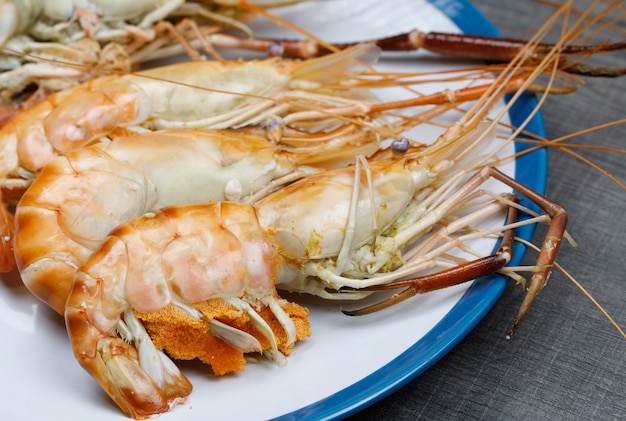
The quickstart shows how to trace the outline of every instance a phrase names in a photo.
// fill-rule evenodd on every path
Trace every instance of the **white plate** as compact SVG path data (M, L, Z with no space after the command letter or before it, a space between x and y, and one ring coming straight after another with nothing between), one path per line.
M494 277L489 279L418 297L386 311L359 318L346 317L339 312L339 303L331 303L312 298L297 298L309 308L313 335L296 346L284 369L265 361L249 364L243 373L216 378L202 365L188 362L179 364L195 387L187 403L160 417L164 420L261 420L279 417L283 419L337 419L352 413L396 389L435 362L471 330L501 294L505 280ZM3 419L17 420L52 419L100 421L125 418L88 374L81 369L72 356L62 319L32 297L15 276L4 275L0 283L0 334L2 347L0 391ZM468 2L451 0L423 1L330 0L304 3L280 9L276 13L330 41L350 41L390 35L416 28L424 30L477 32L491 35L496 31ZM539 191L544 190L546 159L542 153L524 157L506 170ZM414 70L427 66L449 67L454 64L449 60L432 60L432 56L421 52L412 54L425 60L384 59L385 65ZM253 26L260 35L285 35L285 30L254 21ZM527 102L511 113L513 122L531 105ZM535 121L533 129L541 134L541 121ZM533 229L527 229L519 234L529 238ZM524 251L519 247L515 260L520 261ZM423 138L434 138L432 132L423 132ZM534 167L533 171L524 172L531 162ZM484 251L490 252L491 244Z

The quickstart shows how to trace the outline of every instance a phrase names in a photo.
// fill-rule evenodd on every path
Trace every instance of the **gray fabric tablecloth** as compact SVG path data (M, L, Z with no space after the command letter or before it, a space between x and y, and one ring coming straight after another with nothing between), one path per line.
M501 298L475 329L448 354L420 376L385 398L352 416L349 420L479 419L532 420L550 419L585 420L609 420L626 419L626 342L584 295L562 274L555 271L518 332L511 340L504 339L522 297L521 290L511 282ZM580 246L577 250L564 243L558 259L624 328L626 324L626 191L603 175L560 150L550 150L547 195L566 206L569 214L569 230ZM626 77L619 79L589 79L578 93L549 99L542 110L548 137L554 138L585 128L626 117ZM547 8L529 0L476 0L472 2L507 37L527 36ZM626 124L575 138L572 142L626 149ZM608 152L579 150L624 183L626 179L626 155ZM626 67L626 52L619 52L594 60ZM620 32L606 32L613 40L623 39L626 26L622 24ZM540 226L533 240L539 244L546 230ZM535 254L530 252L523 263L532 265Z

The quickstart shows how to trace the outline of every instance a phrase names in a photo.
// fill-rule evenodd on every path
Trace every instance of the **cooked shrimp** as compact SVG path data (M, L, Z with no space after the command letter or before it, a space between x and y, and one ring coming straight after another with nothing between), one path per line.
M220 358L236 358L245 352L262 352L281 364L285 363L283 353L288 354L296 341L309 335L308 320L300 307L286 302L277 295L274 284L278 268L275 248L270 237L254 224L254 208L244 204L219 202L197 207L189 206L146 215L115 230L77 273L74 287L65 312L66 322L76 358L97 380L123 411L135 418L142 418L168 411L172 406L181 402L191 392L191 385L164 353L156 349L134 312L152 313L171 304L192 318L207 323L203 335L219 338L229 345L225 352L223 344L215 344L214 349L202 350L207 354L221 353ZM247 320L245 328L228 325L243 317ZM267 313L260 314L261 308L270 309ZM171 353L176 354L176 349L167 349ZM208 302L209 309L201 305ZM116 335L120 331L124 340Z
M89 144L109 141L115 130L117 135L139 133L158 128L189 127L220 128L275 121L277 116L290 114L290 105L275 104L277 97L301 94L301 85L312 85L314 90L323 87L321 80L331 83L349 73L353 64L358 61L367 62L377 57L376 47L362 46L351 51L331 57L304 63L274 59L268 61L215 63L201 62L182 63L135 74L102 77L75 88L52 95L14 118L0 129L0 178L3 204L13 206L44 165L56 156ZM7 223L3 224L0 239L0 270L7 271L14 268L12 245L12 215L3 207L2 212ZM338 95L316 95L317 106L341 107L353 102Z
M447 130L433 145L401 158L369 163L360 157L354 167L342 168L308 176L269 195L252 205L217 202L201 205L169 208L132 219L118 226L92 255L88 250L68 265L63 276L74 281L65 305L66 323L76 358L126 414L137 418L163 412L190 393L185 379L159 355L150 335L157 337L160 348L193 358L194 354L170 334L148 333L135 314L146 321L172 303L198 320L204 317L193 306L220 297L247 314L269 341L270 357L280 359L274 331L263 323L249 305L258 301L269 307L285 332L293 331L292 323L276 299L275 287L332 297L326 289L350 287L358 291L338 292L341 297L358 298L371 293L367 288L390 284L427 266L444 253L419 253L420 262L403 271L401 252L444 218L464 208L473 190L492 174L515 187L519 185L494 170L482 171L465 183L467 173L482 165L481 146L493 139L492 130L481 123L505 89L487 94L462 120ZM444 273L443 280L425 288L434 288L465 281L503 267L510 260L511 234L497 255L458 265L462 273ZM242 352L265 350L232 325L216 327L209 316L210 335L218 336ZM30 189L18 207L17 226L40 213L47 213L54 224L57 206L48 211L25 205ZM550 236L562 235L566 217L558 206L546 205L554 220ZM540 267L551 264L559 244L555 239L540 256ZM508 206L510 202L494 196L493 204L486 206L488 214ZM547 275L543 270L530 282L533 289L545 282ZM484 217L484 209L462 219L470 224ZM21 273L28 276L39 265L33 264ZM58 236L45 232L45 237L58 244ZM24 239L32 238L33 229L23 231ZM536 200L540 195L520 189ZM60 253L55 253L54 262L64 259ZM61 251L57 245L43 246ZM28 247L26 240L16 248ZM111 352L121 346L124 352ZM54 226L46 221L37 225ZM363 164L366 176L361 178Z
M256 200L280 185L325 168L342 167L352 163L355 155L371 155L379 149L381 135L406 127L402 124L395 130L390 124L383 133L373 130L353 130L354 126L341 126L336 133L323 132L330 141L306 142L291 149L269 144L263 137L230 131L174 130L152 132L129 137L121 137L109 142L85 147L56 158L48 164L22 197L16 209L14 252L22 279L31 292L61 314L76 269L114 227L130 218L167 206L205 202L211 200ZM502 87L506 92L512 85L506 85ZM298 143L297 135L292 142Z
M185 51L194 61L203 59L196 48L216 57L221 57L203 36L230 27L237 28L248 36L253 35L242 21L249 12L244 12L238 2L168 0L110 1L91 0L80 1L1 0L0 5L0 89L2 93L0 123L6 120L7 116L21 108L23 99L29 102L111 71L128 71L137 64L154 58L154 52L170 56ZM253 1L259 7L278 6L286 2ZM190 45L191 38L197 40L195 48Z

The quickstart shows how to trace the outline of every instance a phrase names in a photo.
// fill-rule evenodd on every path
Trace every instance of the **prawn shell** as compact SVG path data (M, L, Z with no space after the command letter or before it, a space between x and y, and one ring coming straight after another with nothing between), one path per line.
M294 259L316 259L337 256L343 244L350 216L350 206L355 180L354 167L327 171L296 182L261 200L256 204L261 225L274 236L282 256ZM427 185L432 181L426 171L416 171L410 168L413 161L400 160L396 162L384 161L370 163L369 168L373 175L370 187L364 174L361 178L355 220L355 232L351 248L357 248L372 240L377 233L384 231L405 209L418 189Z
M269 236L262 231L256 220L255 209L249 205L232 202L213 202L207 205L192 205L166 208L156 213L149 213L120 225L89 258L79 269L79 273L87 274L94 279L101 279L104 288L102 302L112 306L101 311L108 316L117 315L129 308L144 313L156 311L170 304L173 294L187 303L195 303L214 298L240 297L246 293L261 294L274 293L273 285L278 273L278 257L276 249ZM245 226L239 226L242 220L248 221Z
M258 137L227 131L178 130L158 132L118 139L108 144L93 145L56 158L42 170L40 175L21 198L16 210L15 256L25 286L61 314L77 267L82 264L116 226L130 219L165 206L200 203L223 199L226 186L233 179L238 180L244 197L268 184L272 180L293 171L294 165L290 157Z
M278 59L261 61L234 61L225 63L215 62L184 62L142 71L140 76L130 75L122 76L129 81L141 87L142 91L156 93L150 96L151 119L163 118L182 122L198 120L236 109L245 104L257 101L258 96L272 96L281 91L287 86L292 76L278 65ZM167 83L168 79L184 84ZM243 95L252 93L252 96Z

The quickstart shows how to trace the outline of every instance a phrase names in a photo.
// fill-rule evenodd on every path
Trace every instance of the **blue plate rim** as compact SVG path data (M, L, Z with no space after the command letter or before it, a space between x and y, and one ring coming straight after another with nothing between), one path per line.
M493 306L503 292L507 282L505 277L497 275L482 278L474 281L458 302L437 325L416 343L385 366L346 388L326 398L289 413L273 419L277 421L300 420L339 420L357 412L374 403L398 389L422 373L446 354L468 334ZM500 36L499 32L491 22L467 0L426 0L449 18L465 33L488 36ZM541 194L545 193L547 177L547 151L540 149L516 158L515 178ZM535 96L531 94L525 94L511 109L509 113L512 125L519 125L537 104ZM527 126L525 130L545 138L545 129L542 115L538 112ZM516 231L517 236L527 240L531 239L535 229L535 225L527 225ZM526 246L516 245L511 265L518 265L526 252ZM516 151L522 151L530 146L523 143L516 143ZM523 201L525 206L536 207L527 201Z

